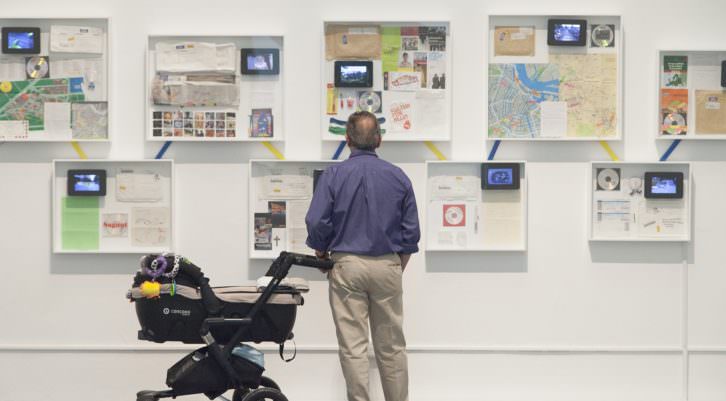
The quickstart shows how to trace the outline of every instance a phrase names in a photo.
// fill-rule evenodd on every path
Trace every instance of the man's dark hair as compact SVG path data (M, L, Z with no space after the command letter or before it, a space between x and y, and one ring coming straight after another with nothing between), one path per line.
M357 149L369 151L375 150L378 146L381 133L379 124L375 115L367 111L360 111L354 113L349 116L346 126L346 130L351 146Z

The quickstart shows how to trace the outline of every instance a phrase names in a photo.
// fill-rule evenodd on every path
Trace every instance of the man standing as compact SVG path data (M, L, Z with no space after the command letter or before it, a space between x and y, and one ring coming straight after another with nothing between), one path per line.
M325 258L329 251L336 264L329 274L329 297L339 345L339 354L349 401L369 401L369 382L368 343L369 321L375 354L386 401L408 401L408 376L406 346L403 332L402 275L412 253L418 252L420 234L416 202L411 182L401 169L377 157L375 150L381 143L380 127L374 114L367 112L356 112L349 117L346 128L346 141L351 150L349 159L325 170L319 179L306 220L308 234L307 245L316 251L317 256Z

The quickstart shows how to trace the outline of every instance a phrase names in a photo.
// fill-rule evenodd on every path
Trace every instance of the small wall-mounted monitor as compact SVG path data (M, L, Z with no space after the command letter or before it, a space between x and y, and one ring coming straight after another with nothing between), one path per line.
M67 183L67 194L70 196L106 196L106 170L90 169L84 169L82 170L68 170Z
M520 188L520 165L517 163L482 163L481 188L484 190L515 190Z
M279 49L275 48L245 48L241 50L241 73L247 75L278 75L280 70L279 53Z
M586 46L587 30L587 21L579 19L548 19L548 45L553 46Z
M373 86L373 61L335 61L334 65L335 73L335 87L352 88L368 88Z
M5 54L40 54L40 29L33 27L2 27L2 52Z
M683 191L684 177L682 172L645 172L645 198L652 199L679 199L683 198Z

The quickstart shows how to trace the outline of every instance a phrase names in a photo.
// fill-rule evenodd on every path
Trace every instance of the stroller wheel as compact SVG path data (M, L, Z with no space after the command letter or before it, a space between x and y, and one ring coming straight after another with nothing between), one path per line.
M280 391L273 388L263 387L254 390L245 395L242 401L262 401L266 400L277 401L288 401L285 395L280 392Z
M232 401L242 401L245 396L250 392L250 389L246 387L241 387L239 388L234 390L233 395Z
M273 380L270 378L265 376L261 376L261 380L260 384L262 387L266 387L275 389L279 391L280 390L281 390L279 385Z

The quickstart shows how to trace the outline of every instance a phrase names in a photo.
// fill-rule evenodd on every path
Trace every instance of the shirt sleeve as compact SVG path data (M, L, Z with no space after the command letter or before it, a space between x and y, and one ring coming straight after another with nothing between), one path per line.
M420 239L420 231L416 201L412 185L409 182L408 189L402 204L402 223L401 227L402 247L401 253L406 254L411 254L419 251L418 245L417 245Z
M305 219L308 235L306 243L310 248L320 251L327 251L334 234L332 221L333 201L332 191L330 187L330 177L331 173L326 169L319 178L318 184L313 196L310 206Z

